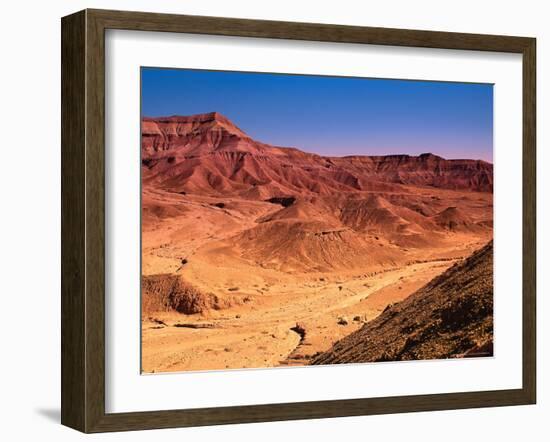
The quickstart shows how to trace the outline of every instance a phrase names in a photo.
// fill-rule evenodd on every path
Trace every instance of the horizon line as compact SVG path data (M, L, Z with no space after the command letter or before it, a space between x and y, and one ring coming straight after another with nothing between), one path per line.
M210 111L210 112L182 115L184 114L160 115L156 116L142 115L139 117L143 120L144 119L158 120L178 117L185 118L212 115L218 114L231 123L236 128L247 135L252 140L263 144L267 144L274 148L287 149L293 149L327 158L342 158L365 157L414 157L419 158L423 156L433 156L448 161L481 161L493 165L493 162L485 159L477 158L447 158L432 152L423 152L417 155L405 153L377 154L369 154L371 155L359 154L333 155L324 155L294 146L280 146L258 140L252 137L244 130L239 127L229 118L222 113L217 111Z

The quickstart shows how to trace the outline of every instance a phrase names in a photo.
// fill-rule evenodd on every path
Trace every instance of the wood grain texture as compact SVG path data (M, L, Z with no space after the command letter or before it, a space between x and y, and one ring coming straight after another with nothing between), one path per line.
M99 423L105 414L105 83L105 69L104 28L99 20L93 18L93 14L86 10L87 17L86 28L86 60L88 68L86 74L86 103L87 107L86 120L86 248L86 343L87 347L86 372L87 401L86 408L86 431L89 431Z
M531 39L524 49L523 54L523 388L528 396L531 404L536 402L536 39Z
M64 18L62 26L62 423L84 432L114 431L347 416L527 404L534 403L536 398L535 301L536 238L535 75L535 40L531 38L298 23L114 11L86 10ZM263 405L111 414L105 414L105 106L105 39L105 29L122 29L301 40L521 53L523 57L523 224L523 388L514 390L492 391Z
M354 43L384 45L486 51L514 52L521 53L531 39L522 37L459 33L353 26L260 20L165 14L119 11L88 10L96 19L101 21L106 29L120 29L165 32L174 32L266 38L347 43Z
M85 196L84 189L85 167L85 82L85 59L83 48L85 37L85 12L80 12L63 19L62 34L62 129L61 187L62 195L61 205L62 261L61 269L62 291L61 316L62 320L61 351L62 396L61 419L62 423L73 428L81 429L85 428L85 383L84 379L86 351L85 342L85 229Z

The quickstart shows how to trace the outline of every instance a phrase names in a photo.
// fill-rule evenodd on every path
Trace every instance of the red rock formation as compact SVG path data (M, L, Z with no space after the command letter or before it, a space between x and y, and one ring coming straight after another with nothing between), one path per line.
M278 147L255 141L221 114L214 112L206 114L152 118L143 118L142 123L142 159L144 183L153 183L167 190L181 192L216 194L228 194L270 197L295 194L324 195L361 190L390 192L399 189L401 185L432 186L440 188L492 192L492 164L479 160L447 160L432 154L423 154L419 156L400 155L372 156L324 157L295 149Z

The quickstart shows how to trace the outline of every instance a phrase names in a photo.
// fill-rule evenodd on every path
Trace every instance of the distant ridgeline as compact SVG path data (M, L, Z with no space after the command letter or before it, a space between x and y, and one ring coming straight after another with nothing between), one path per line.
M227 194L266 199L276 197L291 196L295 194L327 195L339 192L370 191L402 191L404 185L429 186L445 189L493 192L493 164L480 160L447 160L429 153L418 156L400 155L327 157L301 151L295 148L277 147L254 140L221 114L214 112L205 114L151 118L142 118L142 160L144 182L153 182L164 189L177 192Z

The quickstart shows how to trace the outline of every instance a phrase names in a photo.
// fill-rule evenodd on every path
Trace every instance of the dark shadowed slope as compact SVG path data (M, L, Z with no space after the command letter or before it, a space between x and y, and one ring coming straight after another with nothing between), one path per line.
M354 333L337 342L331 349L315 357L311 364L359 363L363 362L436 359L455 357L492 355L493 346L493 246L492 241L462 262L455 265L402 302L389 307L379 316Z

